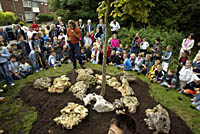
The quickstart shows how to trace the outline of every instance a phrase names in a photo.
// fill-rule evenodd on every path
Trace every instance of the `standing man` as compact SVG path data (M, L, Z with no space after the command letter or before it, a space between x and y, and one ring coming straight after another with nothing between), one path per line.
M70 21L69 22L69 28L67 30L68 40L70 48L70 54L72 58L73 65L73 69L76 69L77 68L76 61L75 52L77 55L77 57L79 61L80 66L84 69L86 68L83 65L81 57L79 42L80 41L81 33L80 29L76 27L76 25L74 21L72 20Z
M117 34L117 33L120 28L120 26L118 22L114 19L110 24L111 30L111 34L114 35L112 34Z
M89 32L91 35L91 31L92 32L94 27L93 26L91 23L91 22L90 18L87 22L86 28L86 32Z

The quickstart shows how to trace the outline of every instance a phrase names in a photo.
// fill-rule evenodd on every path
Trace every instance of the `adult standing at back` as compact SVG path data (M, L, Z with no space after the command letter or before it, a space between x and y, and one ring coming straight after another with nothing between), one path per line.
M56 28L59 35L60 31L62 31L66 36L66 26L63 22L61 17L58 17L58 20L55 25L56 25Z
M192 33L187 37L189 38L184 38L182 43L182 47L180 51L179 60L181 56L182 57L183 54L186 49L190 54L191 52L192 47L193 49L194 44L193 33Z
M104 43L105 29L105 24L103 24L103 19L100 19L99 22L99 24L97 24L97 28L99 29L99 32L101 36L102 43Z
M114 19L110 24L111 30L111 34L114 35L112 34L117 34L119 29L120 29L120 26L118 22Z
M70 50L70 54L72 59L73 65L73 69L76 69L77 67L75 54L75 52L79 61L80 66L84 69L86 67L84 67L82 62L80 48L79 43L81 35L81 32L79 28L77 28L75 22L72 20L70 20L68 24L69 24L69 28L67 28L68 44L69 42Z
M32 27L34 31L38 32L39 30L39 25L35 22L37 21L33 21Z
M91 25L91 21L90 18L87 22L86 28L86 32L89 32L91 35L91 31L92 32L94 28L92 24Z

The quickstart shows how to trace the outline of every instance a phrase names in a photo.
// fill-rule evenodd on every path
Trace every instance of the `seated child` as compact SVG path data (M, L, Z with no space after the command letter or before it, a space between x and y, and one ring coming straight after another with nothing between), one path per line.
M29 55L29 59L33 68L33 69L35 72L39 72L39 56L38 52L39 54L38 47L36 46L34 46L32 51L31 51Z
M169 64L171 56L172 56L171 47L172 46L168 45L165 52L162 57L163 62L162 63L162 67L165 72L167 72L167 71Z
M135 65L136 55L137 54L133 53L130 55L130 60L133 68ZM126 52L126 51L125 50L125 52Z
M198 92L196 93L197 95L191 100L193 101L192 103L193 107L194 105L199 112L200 110L200 91L196 91Z
M25 78L26 76L24 73L20 72L20 69L19 64L16 60L16 57L15 56L11 56L10 59L9 67L9 71L11 72L12 77L14 80L18 80L22 78Z
M56 44L55 41L53 42L55 43L54 46L54 50L56 54L56 61L61 61L62 55L62 47L60 43L61 43L61 39L58 39L58 41Z
M192 82L190 82L183 87L179 92L180 93L189 94L196 95L200 90L200 78L196 75L195 74L194 79Z
M141 71L141 68L143 64L143 60L144 62L142 55L142 53L139 53L138 56L135 61L134 71L139 72L137 73L141 73L142 69Z
M161 60L161 58L163 54L162 50L162 46L158 46L158 48L156 52L154 54L153 52L152 61L153 62L156 60Z
M156 60L154 64L150 69L148 73L146 75L147 78L152 79L153 78L155 74L155 70L156 70L158 65L160 64L160 60Z
M53 51L52 50L48 59L49 67L54 67L52 68L56 69L57 63L56 65L55 52Z
M189 52L188 51L184 51L183 55L179 60L178 64L177 73L179 76L179 72L184 65L185 65L189 55Z
M21 33L19 36L18 34L18 41L19 41L17 45L17 47L20 51L21 49L22 55L21 53L22 57L24 57L26 61L28 60L28 56L30 52L30 48L28 43L25 41L24 42L24 37Z
M94 36L95 41L94 39L95 43L97 39L98 41L98 38L101 38L101 34L99 32L99 27L98 29L97 27L96 32Z
M200 73L200 53L198 56L197 54L196 61L192 64L193 68L193 72L196 73Z
M109 63L110 65L114 65L115 59L116 58L115 51L113 49L109 58Z
M182 67L182 68L179 72L179 81L180 89L182 89L186 84L192 80L193 73L192 64L192 60L187 60L186 63L186 65Z
M91 59L91 52L90 45L87 44L85 47L85 51L87 59L87 61L90 61Z
M86 62L87 60L87 58L84 48L81 48L81 55L82 61Z
M150 67L151 69L151 64L150 57L151 59L150 54L146 54L145 60L144 61L142 65L142 69L141 67L142 73L144 73L146 75L149 71Z
M162 70L162 66L160 65L158 65L156 71L155 69L155 74L153 78L152 77L151 82L157 83L161 83L162 80L165 74L165 72L166 71Z
M132 65L130 59L128 58L128 54L124 54L124 64L120 65L118 65L119 68L123 68L124 71L132 71Z
M20 63L21 62L19 66L20 68L20 72L25 74L27 76L33 74L33 73L30 66L26 61L25 63L25 59L23 57L20 59Z
M161 87L162 86L166 87L167 92L168 90L168 88L175 88L176 86L176 75L174 74L174 70L170 69L169 69L168 73L166 73L162 79Z
M99 53L100 53L97 46L94 46L94 51L93 49L92 54L91 58L92 56L91 60L92 64L98 64L99 58Z
M122 62L122 58L120 54L120 51L116 51L116 55L114 63L117 65L120 65Z
M124 53L123 52L123 45L121 44L120 43L119 48L120 54Z
M63 59L62 57L61 62L67 64L68 62L72 62L70 60L69 51L69 47L70 46L66 45L64 46L63 47L62 55Z
M11 50L10 48L11 54L12 55L17 59L19 59L22 53L22 51L21 50L17 48L17 44L13 43L15 44L11 44Z

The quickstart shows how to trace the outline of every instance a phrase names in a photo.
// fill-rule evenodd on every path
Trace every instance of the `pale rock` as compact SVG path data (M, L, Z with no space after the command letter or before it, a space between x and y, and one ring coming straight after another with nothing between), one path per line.
M96 101L96 103L94 105L93 110L94 110L100 113L103 112L110 112L115 110L114 106L109 102L104 99L101 95L97 95L94 93L90 94L88 94L84 99L83 97L84 104L86 107L89 103L90 104L91 101Z
M152 109L148 109L145 111L147 118L144 119L144 120L148 126L150 130L154 130L155 131L154 134L163 133L164 133L168 134L170 130L170 120L169 115L166 109L164 109L160 104L158 105Z
M67 106L60 111L61 115L60 117L57 117L53 119L56 124L61 125L67 129L72 129L73 127L74 126L79 124L88 114L88 109L86 108L82 105L76 104L72 102L69 102Z
M116 77L112 77L112 78L107 80L107 84L115 89L118 89L121 85L118 81Z
M83 100L83 99L86 95L88 87L89 89L89 85L87 85L84 81L79 81L77 82L73 85L70 87L69 91L72 92L75 97L81 100Z
M53 93L63 93L65 89L69 88L71 85L71 81L70 83L69 78L64 75L63 76L56 78L55 78L52 86L48 88L48 92Z
M129 86L129 82L128 81L125 77L121 77L122 86L116 89L120 92L121 92L122 96L127 96L134 95L134 93L133 89Z
M94 72L91 68L87 68L85 69L78 69L75 71L79 74L86 74L90 75L94 74Z
M101 86L99 84L96 88L97 90L101 89Z
M43 77L43 78L36 79L34 83L34 88L43 89L47 88L51 86L51 79L47 77Z
M96 81L96 78L92 75L86 74L82 73L84 74L78 74L77 79L75 80L80 81L85 81L86 84L91 85L95 85Z
M132 75L125 71L123 76L120 77L121 81L123 78L127 79L128 82L134 82L136 79L136 77Z
M128 109L128 112L132 114L133 114L137 111L136 110L139 105L138 99L136 97L130 96L124 96L121 98L119 99L124 103L125 107L129 108Z

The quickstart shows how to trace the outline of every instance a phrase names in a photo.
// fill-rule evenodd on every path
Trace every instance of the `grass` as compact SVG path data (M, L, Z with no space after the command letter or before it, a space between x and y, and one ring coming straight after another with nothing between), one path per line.
M54 76L59 76L65 74L67 73L65 72L71 71L72 65L70 64L66 64L68 65L62 65L62 67L55 70L51 69L39 72L32 75L25 79L23 79L16 81L16 86L13 88L9 87L9 91L5 94L1 94L1 96L5 96L6 98L4 102L0 104L0 129L5 129L6 133L13 134L29 134L30 131L32 127L32 123L37 119L37 112L34 107L29 107L24 105L22 101L19 97L19 90L25 86L26 82L33 82L36 78L47 76L47 77ZM200 117L200 112L196 110L189 107L191 103L190 101L190 97L180 94L179 94L174 90L169 90L167 93L164 88L157 84L150 83L148 79L143 75L137 75L136 73L132 72L131 73L131 74L135 75L139 78L148 83L150 87L152 90L149 91L150 94L155 100L171 110L181 117L187 124L190 127L194 134L199 134L200 132ZM116 67L108 66L107 67L107 72L111 74L118 74L122 73L122 70L118 70ZM86 67L98 70L99 70L103 69L101 65L93 65L87 62ZM181 101L177 100L179 95L180 96L184 99Z

